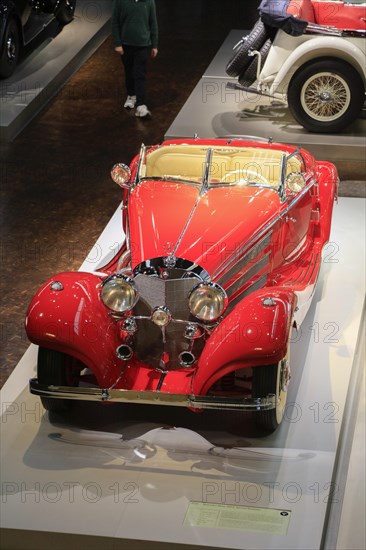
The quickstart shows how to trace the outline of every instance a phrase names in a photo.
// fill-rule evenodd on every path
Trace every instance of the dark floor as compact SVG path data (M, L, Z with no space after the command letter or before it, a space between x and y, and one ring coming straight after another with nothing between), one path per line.
M257 0L186 0L180 2L169 0L157 0L160 32L159 57L150 63L149 84L149 106L153 112L151 120L140 120L120 106L124 99L120 61L113 51L110 37L65 86L40 115L11 143L0 146L2 170L1 195L1 293L2 301L0 331L0 386L4 383L28 346L23 324L27 305L41 283L57 271L77 270L120 202L120 191L109 178L110 167L117 161L129 162L142 143L153 144L161 140L195 85L231 28L249 28L257 18ZM365 194L363 181L342 183L342 194L360 196ZM344 180L364 180L358 169L345 165L340 168Z

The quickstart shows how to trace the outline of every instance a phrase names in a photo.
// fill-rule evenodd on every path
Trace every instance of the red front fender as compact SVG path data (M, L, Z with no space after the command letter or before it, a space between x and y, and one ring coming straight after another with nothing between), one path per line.
M242 368L267 364L273 364L281 360L286 354L293 316L297 300L295 294L285 289L277 290L266 288L252 294L237 305L234 309L220 324L214 331L207 342L198 363L198 368L193 381L192 390L195 395L204 395L215 382L230 372ZM264 305L263 300L269 297L275 302L272 306Z
M338 187L339 179L337 170L333 164L325 161L317 162L317 173L319 184L318 190L319 196L319 203L318 207L320 214L319 224L321 229L321 235L320 235L323 245L328 242L330 234L333 208L334 202L338 195Z
M77 272L58 274L44 284L34 297L29 306L26 318L26 330L29 340L38 345L64 352L77 358L93 371L101 387L109 387L116 379L120 371L115 351L119 343L117 326L100 299L100 291L101 279L95 274ZM56 281L62 284L63 290L53 290L50 285Z

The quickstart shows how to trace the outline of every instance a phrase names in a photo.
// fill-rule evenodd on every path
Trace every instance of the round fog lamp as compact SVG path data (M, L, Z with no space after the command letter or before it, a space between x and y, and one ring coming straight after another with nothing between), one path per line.
M227 306L228 300L226 293L222 287L215 283L202 283L192 289L189 299L189 309L192 314L199 319L208 322L213 321L222 315Z
M171 319L171 315L167 307L162 306L155 309L154 310L152 314L151 321L158 326L162 327L166 326L170 323Z
M103 282L101 296L103 303L110 309L119 313L123 313L132 310L138 299L138 295L133 281L129 277L122 275L112 275Z

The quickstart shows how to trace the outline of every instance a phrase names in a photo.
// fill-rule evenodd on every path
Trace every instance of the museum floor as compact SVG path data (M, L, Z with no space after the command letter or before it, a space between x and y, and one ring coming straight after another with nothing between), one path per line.
M154 115L148 120L137 119L133 113L123 109L122 70L110 37L61 90L47 106L13 142L0 145L2 171L1 196L1 319L0 386L4 383L28 346L23 324L27 305L40 284L55 272L78 269L118 205L120 193L109 177L110 168L116 162L129 162L142 143L151 144L161 141L198 80L230 30L234 28L250 28L257 18L257 1L226 0L224 12L221 0L187 0L183 3L159 0L160 51L157 59L150 64L149 81L149 105ZM347 163L340 160L338 166L341 177L341 196L365 196L364 163Z

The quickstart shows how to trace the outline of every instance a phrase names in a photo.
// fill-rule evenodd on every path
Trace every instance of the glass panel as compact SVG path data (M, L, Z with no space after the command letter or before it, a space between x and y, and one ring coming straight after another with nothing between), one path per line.
M281 178L281 160L285 153L277 150L258 147L203 146L186 144L164 146L153 150L147 151L145 163L141 168L141 178L156 178L176 180L187 182L201 183L204 172L208 148L212 149L213 153L209 177L209 186L224 185L236 186L249 185L267 186L278 190ZM304 168L301 155L289 157L286 176L291 172L302 172Z
M233 185L258 185L269 186L277 189L280 181L280 169L283 152L269 149L240 147L218 151L215 147L215 152L213 158L211 176L211 183L214 184L220 182Z
M204 170L207 151L208 147L203 147L192 145L186 145L176 145L162 147L147 153L146 158L146 171L141 175L144 177L156 177L164 179L177 179L196 182L201 182Z
M299 153L295 153L297 154L291 155L288 159L286 169L286 176L287 176L291 173L295 172L299 173L304 173L306 170L303 158L301 154Z

